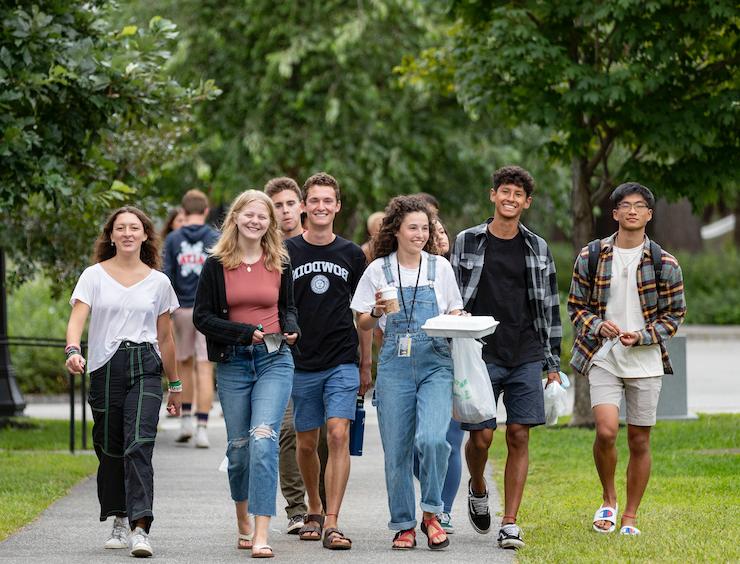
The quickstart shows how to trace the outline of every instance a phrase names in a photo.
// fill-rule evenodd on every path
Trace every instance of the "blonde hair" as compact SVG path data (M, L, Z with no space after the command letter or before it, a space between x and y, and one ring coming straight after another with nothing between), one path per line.
M284 263L288 261L288 253L283 243L274 206L270 198L262 192L257 190L246 190L233 201L223 223L221 236L210 252L227 269L235 269L241 264L243 257L238 245L238 230L236 222L237 217L244 207L254 202L263 203L267 208L270 220L268 228L261 241L261 245L265 255L265 265L268 270L275 269L282 273Z

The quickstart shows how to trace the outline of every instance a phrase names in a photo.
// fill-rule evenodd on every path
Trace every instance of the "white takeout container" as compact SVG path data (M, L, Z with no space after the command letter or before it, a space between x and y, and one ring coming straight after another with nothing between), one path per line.
M480 338L493 333L499 323L491 316L469 316L447 315L438 315L438 316L428 319L425 324L421 327L428 335L433 337L462 338Z

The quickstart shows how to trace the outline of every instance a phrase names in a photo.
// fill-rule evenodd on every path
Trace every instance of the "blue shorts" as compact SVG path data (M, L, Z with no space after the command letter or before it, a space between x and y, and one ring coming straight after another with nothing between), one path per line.
M294 417L294 425L297 432L303 432L319 428L330 418L338 418L354 420L356 405L356 398L359 388L359 370L357 364L342 364L327 370L321 371L305 371L295 370L294 374L292 394Z
M544 396L542 384L543 366L542 361L528 362L515 367L506 367L491 363L486 364L497 404L499 396L503 392L503 402L506 409L507 423L519 424L533 426L545 424ZM461 423L461 428L467 431L496 428L496 418L475 424Z

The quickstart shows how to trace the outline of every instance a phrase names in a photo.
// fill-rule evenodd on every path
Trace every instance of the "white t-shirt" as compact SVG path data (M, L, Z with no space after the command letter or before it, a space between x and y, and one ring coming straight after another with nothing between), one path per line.
M643 330L645 326L637 285L637 271L643 251L643 245L630 249L614 248L611 279L606 311L606 319L615 322L621 330L627 332ZM618 339L603 359L594 358L594 364L621 378L653 377L663 375L663 367L660 346L656 344L643 346L624 347Z
M122 341L126 340L138 343L146 342L153 343L159 355L157 340L157 318L166 311L171 313L180 306L168 276L159 271L153 269L146 278L128 288L120 284L98 263L85 269L79 279L70 299L70 304L74 305L78 300L90 306L91 310L88 334L88 370L91 372L102 366L112 358Z
M388 284L383 269L384 258L380 258L373 261L365 270L359 282L350 305L351 309L360 313L369 313L376 302L375 294L379 289L392 285L398 287L398 264L395 251L389 257L394 284ZM436 262L434 287L439 313L446 314L453 310L463 308L462 298L450 263L443 256L436 256ZM419 287L429 285L427 274L428 270L428 253L422 251L420 275L417 268L409 269L400 267L402 287L414 287L419 273ZM387 316L383 315L379 320L379 327L384 330Z

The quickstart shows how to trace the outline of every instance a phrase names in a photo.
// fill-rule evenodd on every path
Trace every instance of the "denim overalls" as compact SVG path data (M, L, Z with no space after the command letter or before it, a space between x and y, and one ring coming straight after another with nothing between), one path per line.
M404 530L416 527L413 475L414 448L418 451L422 510L436 514L443 510L441 493L446 474L450 447L445 438L451 418L452 396L452 364L449 346L445 338L432 338L420 329L427 319L439 314L434 288L436 257L427 254L427 276L430 284L418 287L414 301L414 286L400 288L399 302L401 311L387 315L384 337L378 363L376 389L380 433L385 456L385 474L391 518L389 524L390 530ZM411 354L407 357L398 357L399 340L408 335L411 339ZM387 284L396 286L389 258L385 256L383 269ZM411 314L413 300L415 303L410 324L407 316Z

